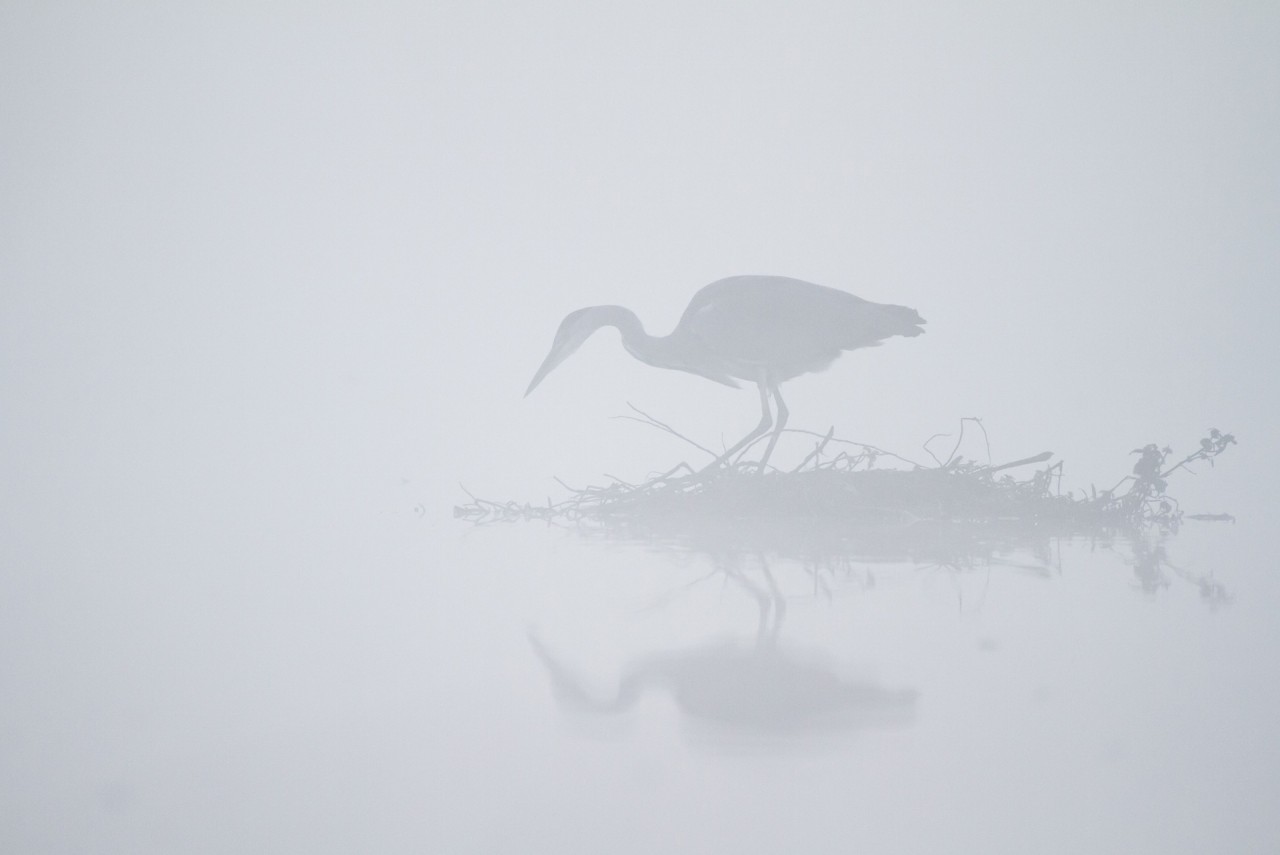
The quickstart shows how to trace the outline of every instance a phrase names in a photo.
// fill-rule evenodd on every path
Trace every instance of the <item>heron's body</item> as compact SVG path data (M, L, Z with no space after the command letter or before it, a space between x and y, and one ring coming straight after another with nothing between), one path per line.
M598 328L611 325L619 329L625 349L646 364L693 373L734 387L740 379L759 385L763 409L760 427L722 457L721 461L767 431L772 423L768 402L771 394L778 404L778 423L764 459L768 458L788 415L777 386L790 378L827 368L843 351L875 346L891 336L919 336L924 321L915 310L902 306L874 303L838 290L787 277L754 275L732 277L711 283L696 293L672 333L663 337L649 336L633 312L620 306L589 307L570 314L562 323L551 351L526 391L526 395Z

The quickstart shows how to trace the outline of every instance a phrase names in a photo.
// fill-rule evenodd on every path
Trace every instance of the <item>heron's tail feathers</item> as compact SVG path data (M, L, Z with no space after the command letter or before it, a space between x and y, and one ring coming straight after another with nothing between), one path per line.
M894 336L914 337L924 333L922 325L926 323L916 310L908 307L890 304L873 304L875 311L858 313L857 320L848 326L854 340L852 347L871 346Z
M892 323L895 335L913 336L921 334L925 331L919 327L926 322L915 309L898 305L886 304L881 306L886 320Z

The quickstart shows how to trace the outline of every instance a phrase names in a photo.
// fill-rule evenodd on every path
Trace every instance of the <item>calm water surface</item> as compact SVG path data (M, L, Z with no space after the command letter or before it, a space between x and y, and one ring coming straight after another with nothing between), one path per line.
M175 508L130 530L116 512L42 560L30 540L5 611L4 795L11 805L4 849L14 852L1030 852L1270 852L1280 847L1280 752L1274 730L1280 707L1274 672L1280 592L1268 537L1256 524L1194 525L1165 542L1056 542L952 564L900 563L834 556L807 561L765 551L740 554L726 541L695 551L609 541L535 524L472 528L418 504L403 483L328 519L278 509L270 525ZM59 557L96 572L56 572Z

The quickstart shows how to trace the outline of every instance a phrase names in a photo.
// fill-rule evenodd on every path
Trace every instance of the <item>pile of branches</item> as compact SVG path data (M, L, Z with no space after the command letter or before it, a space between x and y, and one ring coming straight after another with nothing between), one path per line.
M1210 463L1236 441L1232 435L1213 428L1194 451L1175 461L1172 449L1151 444L1131 452L1139 457L1131 472L1111 488L1080 496L1061 492L1062 461L1053 462L1049 452L997 465L958 457L966 423L982 424L978 419L962 419L959 439L945 461L928 450L938 435L923 445L935 462L927 466L873 446L804 431L787 431L818 438L812 451L794 469L782 470L739 458L697 469L684 462L639 484L612 477L609 484L576 489L556 479L568 492L566 499L541 505L490 501L470 495L470 502L455 507L454 516L475 522L534 520L615 527L666 520L704 526L718 522L762 523L809 521L867 526L924 522L1035 527L1061 534L1156 526L1165 531L1177 530L1185 515L1167 489L1170 476L1199 462ZM712 452L637 409L633 418L676 436L714 457ZM1019 478L1013 472L1034 466L1030 474Z

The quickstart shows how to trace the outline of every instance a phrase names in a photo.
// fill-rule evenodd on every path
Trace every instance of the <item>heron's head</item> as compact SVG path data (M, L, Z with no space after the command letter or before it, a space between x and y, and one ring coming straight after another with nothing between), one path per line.
M598 329L609 322L604 311L607 307L589 307L572 312L562 321L556 334L550 351L531 381L525 393L527 397L541 382L546 376L572 354Z

